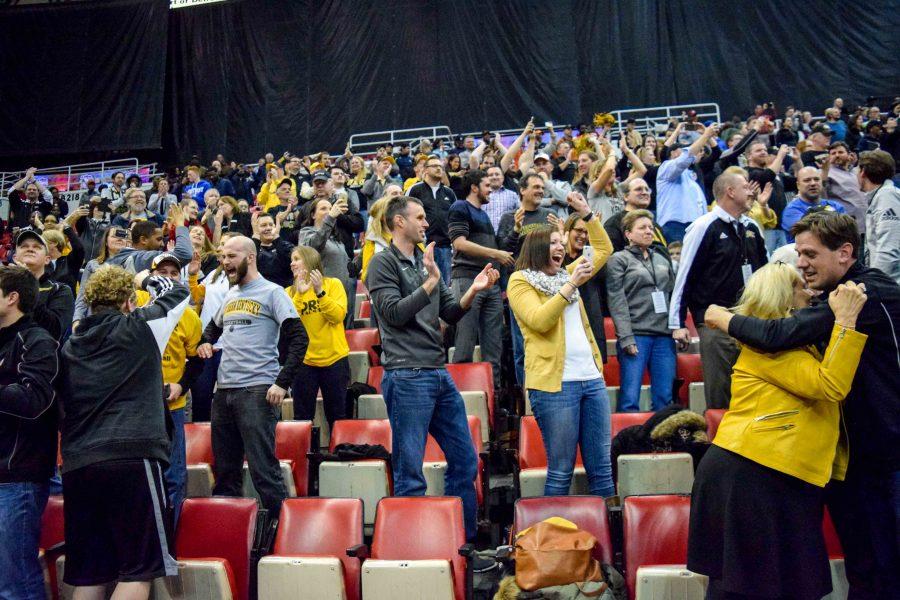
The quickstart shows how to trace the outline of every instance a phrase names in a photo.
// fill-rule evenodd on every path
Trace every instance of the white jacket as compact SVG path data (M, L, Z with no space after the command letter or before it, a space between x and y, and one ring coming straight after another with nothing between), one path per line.
M867 258L866 263L869 267L880 269L900 285L900 190L894 184L892 180L886 180L882 186L868 193L869 199L869 205L866 214L866 238Z

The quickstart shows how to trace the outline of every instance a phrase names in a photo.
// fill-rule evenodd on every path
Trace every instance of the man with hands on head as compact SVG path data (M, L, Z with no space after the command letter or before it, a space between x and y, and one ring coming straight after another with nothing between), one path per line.
M426 482L422 472L422 462L428 433L432 434L447 457L448 467L445 477L445 494L460 497L463 501L466 537L473 540L476 533L476 497L474 485L477 469L477 458L469 435L464 402L446 368L440 320L452 324L460 321L479 293L490 289L500 277L492 263L485 264L458 302L443 281L434 257L434 241L423 251L417 246L424 241L428 224L423 206L418 200L401 195L388 202L384 218L393 236L390 247L372 258L367 271L366 283L382 339L385 372L382 387L392 429L392 462L394 474L394 493L398 496L420 496L425 494Z
M309 340L294 306L283 287L262 277L256 266L257 248L251 239L236 235L223 245L222 266L232 287L226 294L222 308L204 330L198 355L206 360L216 352L222 352L211 416L213 453L215 458L215 495L239 497L242 492L242 466L246 455L252 480L264 508L276 519L286 492L275 450L275 425L279 418L281 404L304 357Z
M851 598L890 598L900 586L900 551L898 547L900 515L900 361L900 286L880 270L864 266L859 259L859 234L852 216L831 211L809 213L793 225L791 233L796 239L797 266L810 288L822 292L820 300L784 319L765 320L733 314L721 306L711 305L706 310L705 323L758 350L770 353L813 344L823 351L828 342L836 318L824 299L843 284L863 286L868 298L856 321L856 329L868 336L851 389L842 410L850 451L849 463L844 481L831 481L826 488L826 499L845 554Z

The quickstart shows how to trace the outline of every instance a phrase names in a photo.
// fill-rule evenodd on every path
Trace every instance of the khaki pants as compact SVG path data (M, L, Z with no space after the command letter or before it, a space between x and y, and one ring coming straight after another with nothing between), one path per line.
M731 396L731 379L733 366L737 359L739 353L739 349L735 341L727 333L698 324L699 344L704 376L704 389L707 408L729 408Z

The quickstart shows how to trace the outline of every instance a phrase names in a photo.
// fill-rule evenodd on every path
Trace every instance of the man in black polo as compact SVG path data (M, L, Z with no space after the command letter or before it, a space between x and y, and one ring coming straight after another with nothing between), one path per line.
M755 222L746 215L752 204L749 183L742 174L727 172L716 178L712 189L716 199L716 207L693 222L687 231L669 311L669 326L673 331L673 337L683 346L690 342L689 333L684 324L686 309L690 309L700 336L700 351L703 364L705 397L708 408L728 408L731 396L731 372L738 355L738 348L732 339L723 332L703 326L705 309L712 304L733 306L751 273L766 264L767 258L763 235Z
M31 314L34 322L47 330L54 339L61 343L71 327L74 310L74 297L70 288L51 279L46 269L50 263L49 248L43 237L29 227L20 231L16 237L16 252L14 257L15 263L28 269L39 283L39 296Z

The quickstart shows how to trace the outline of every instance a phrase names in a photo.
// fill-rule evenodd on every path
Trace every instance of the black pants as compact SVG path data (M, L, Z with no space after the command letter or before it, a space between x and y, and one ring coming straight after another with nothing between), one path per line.
M238 497L242 496L242 472L244 459L246 455L252 481L260 497L262 505L275 517L279 514L282 501L287 495L278 460L275 455L275 428L279 415L279 408L269 405L265 398L269 385L257 385L244 388L217 389L213 403L211 419L212 435L212 446L215 462L215 480L214 495Z
M334 421L346 418L346 397L350 376L349 359L345 357L326 367L319 367L301 364L292 386L292 393L294 404L294 419L299 420L313 421L315 415L317 394L321 388L325 414L329 427L333 427Z

